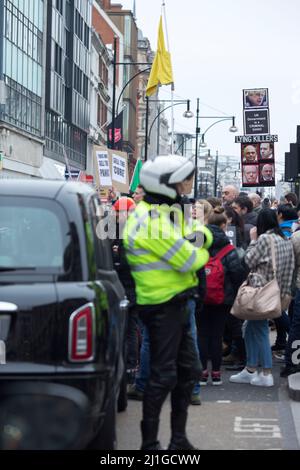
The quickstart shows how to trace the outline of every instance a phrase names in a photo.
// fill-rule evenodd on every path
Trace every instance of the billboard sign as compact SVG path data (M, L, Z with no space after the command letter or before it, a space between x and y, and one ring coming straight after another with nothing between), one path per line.
M244 129L246 135L265 134L269 134L270 130L269 117L269 109L259 109L255 110L251 109L252 110L244 110Z

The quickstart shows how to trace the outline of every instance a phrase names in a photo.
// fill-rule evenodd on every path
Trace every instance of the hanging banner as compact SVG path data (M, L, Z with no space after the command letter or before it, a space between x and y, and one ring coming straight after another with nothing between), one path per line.
M114 146L115 150L122 151L123 147L123 111L121 111L117 117L115 119L115 144ZM107 145L110 150L112 147L112 123L110 123L107 128Z
M272 143L278 142L278 135L262 134L263 135L258 135L236 136L235 139L235 143L251 143L270 142L274 142Z

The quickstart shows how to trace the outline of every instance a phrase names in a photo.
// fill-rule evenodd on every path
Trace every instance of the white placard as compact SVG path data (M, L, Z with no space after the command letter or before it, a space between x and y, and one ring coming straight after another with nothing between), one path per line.
M100 181L100 185L103 186L111 187L112 185L112 179L110 169L109 161L108 152L104 151L101 152L99 151L96 152L96 157L98 168L99 177Z
M127 179L127 169L126 160L124 157L117 155L113 153L112 156L112 179L122 184L126 185Z

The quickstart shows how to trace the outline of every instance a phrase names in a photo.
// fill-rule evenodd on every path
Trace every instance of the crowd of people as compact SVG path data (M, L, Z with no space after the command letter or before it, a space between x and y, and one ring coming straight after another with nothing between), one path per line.
M182 157L174 156L172 166L161 157L144 165L141 175L141 184L130 197L122 197L113 204L118 224L123 220L124 236L112 240L112 251L115 265L130 302L127 333L128 398L143 400L142 449L160 449L157 438L160 411L167 394L171 392L171 434L170 450L193 449L185 434L188 406L201 404L200 387L210 383L215 386L223 384L221 369L222 364L236 373L230 376L230 382L269 387L274 386L272 363L274 356L286 362L280 376L285 377L300 370L300 366L293 362L293 345L300 337L300 210L296 194L290 193L279 203L262 198L256 192L239 193L238 189L230 185L223 189L222 198L188 199L193 184L194 168L192 163L188 166ZM271 322L267 320L239 320L230 313L239 288L250 272L252 285L259 287L276 276L282 300L289 298L280 317ZM277 336L274 345L270 344L270 327L276 328ZM272 249L275 255L276 271L273 266ZM171 232L164 236L171 226Z

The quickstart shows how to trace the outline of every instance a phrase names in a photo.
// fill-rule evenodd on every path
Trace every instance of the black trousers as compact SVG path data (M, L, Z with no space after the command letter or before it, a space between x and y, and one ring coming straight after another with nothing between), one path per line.
M226 320L230 311L231 307L224 305L205 305L198 317L198 330L200 354L201 359L204 371L207 367L208 360L210 357L212 364L212 371L219 371L221 366L222 358L222 341Z
M144 393L143 408L143 420L158 420L162 406L169 392L171 392L171 399L172 413L181 413L187 410L194 385L201 377L201 365L191 333L187 303L187 298L182 298L175 297L172 301L159 305L143 307L140 311L141 319L148 329L150 345L150 377Z

